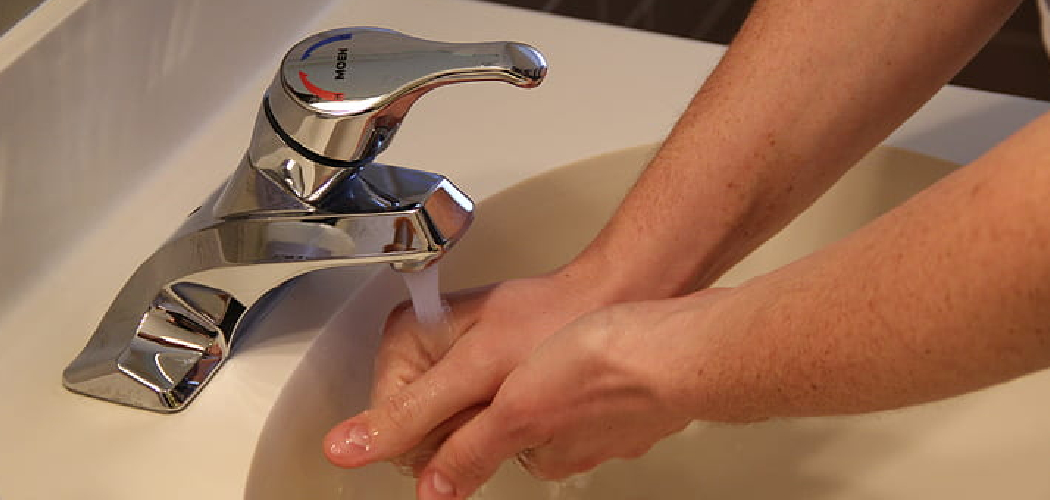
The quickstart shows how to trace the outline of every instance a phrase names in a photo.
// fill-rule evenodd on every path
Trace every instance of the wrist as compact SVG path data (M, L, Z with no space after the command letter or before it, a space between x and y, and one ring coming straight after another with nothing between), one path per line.
M576 283L579 290L584 291L605 305L648 300L655 300L681 296L695 290L696 280L692 272L679 262L671 265L638 256L647 255L644 250L638 249L629 256L596 241L570 262L552 273L558 279Z

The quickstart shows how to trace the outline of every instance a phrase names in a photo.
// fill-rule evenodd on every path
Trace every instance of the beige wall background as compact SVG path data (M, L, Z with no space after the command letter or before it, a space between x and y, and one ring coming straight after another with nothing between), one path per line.
M4 0L0 5L0 34L6 31L37 6L43 2L43 0Z

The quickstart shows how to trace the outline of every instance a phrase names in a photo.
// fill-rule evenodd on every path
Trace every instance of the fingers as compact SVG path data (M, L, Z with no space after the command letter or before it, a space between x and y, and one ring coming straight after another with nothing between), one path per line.
M425 373L416 381L376 404L373 408L337 425L329 432L324 441L325 454L331 463L343 467L358 467L398 456L412 449L437 427L462 410L477 405L494 392L499 383L477 377L462 377L466 362L453 358L447 358Z
M485 408L479 405L462 411L446 420L428 434L416 445L410 450L392 459L391 462L398 466L407 475L418 477L422 470L430 461L440 447L452 433L467 423Z
M493 475L503 461L514 456L520 451L536 445L539 435L530 427L511 424L512 420L501 416L502 412L490 408L481 412L473 419L449 437L421 474L417 487L418 498L422 500L464 500Z
M456 306L445 325L423 325L418 322L410 302L401 303L389 314L375 362L372 407L377 406L386 398L400 391L407 385L415 381L442 359L460 336L472 328L478 315L479 303L474 297L485 290L481 289L447 295L446 299L455 300Z

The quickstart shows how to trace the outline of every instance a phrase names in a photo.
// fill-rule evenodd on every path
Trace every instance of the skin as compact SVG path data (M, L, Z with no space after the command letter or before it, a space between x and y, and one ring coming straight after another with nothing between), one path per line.
M560 478L616 457L634 457L695 419L742 423L778 417L847 414L903 407L971 391L1050 366L1050 260L1044 255L1050 241L1050 222L1043 207L1050 194L1050 116L1039 119L991 151L845 239L795 263L732 289L702 289L799 213L956 73L1008 16L1018 1L765 0L757 3L745 26L607 227L576 260L550 275L506 282L450 296L453 324L437 337L402 308L391 314L378 363L373 408L336 426L324 440L328 460L346 468L391 459L419 475L418 496L424 499L465 499L506 460L526 450L528 469L541 478Z

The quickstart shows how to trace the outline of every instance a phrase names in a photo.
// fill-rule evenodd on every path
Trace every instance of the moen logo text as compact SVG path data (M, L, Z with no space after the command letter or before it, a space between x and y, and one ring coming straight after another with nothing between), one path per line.
M336 56L335 75L335 80L344 80L346 75L346 71L348 55L348 48L340 47Z

